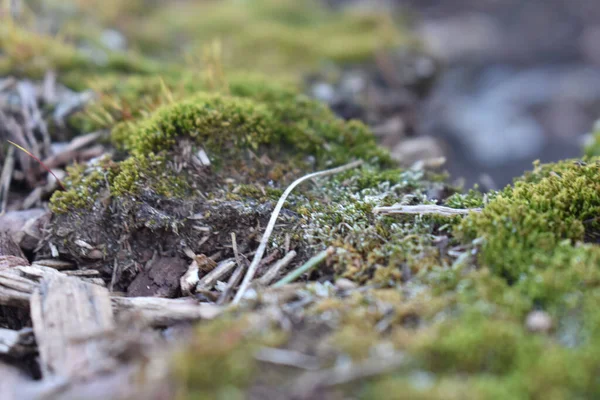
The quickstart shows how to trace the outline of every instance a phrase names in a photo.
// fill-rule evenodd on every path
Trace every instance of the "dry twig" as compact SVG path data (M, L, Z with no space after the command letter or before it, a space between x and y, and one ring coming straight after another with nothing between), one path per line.
M279 260L271 266L268 270L259 280L259 284L266 286L270 284L277 276L280 271L288 265L290 264L297 254L296 251L293 250L286 254L286 256Z
M413 206L403 205L394 205L387 207L375 207L373 210L374 213L387 214L405 214L432 215L447 216L449 217L459 215L466 215L472 212L481 212L482 208L460 209L456 209L448 207L435 205L417 205Z

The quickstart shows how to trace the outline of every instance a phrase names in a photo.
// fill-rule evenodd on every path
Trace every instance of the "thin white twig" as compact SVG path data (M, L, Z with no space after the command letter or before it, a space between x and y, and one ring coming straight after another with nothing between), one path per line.
M288 187L282 195L277 203L266 228L258 248L241 285L232 303L237 304L240 302L249 286L258 268L260 262L268 245L268 241L271 235L277 219L286 199L293 189L301 183L305 181L313 178L326 176L339 173L359 166L363 164L363 160L358 160L342 166L328 170L320 171L306 175L296 180L291 184Z
M231 232L232 244L234 255L237 265L237 267L231 276L224 291L221 294L217 302L218 305L225 303L234 287L238 284L242 277L245 266L245 261L241 257L238 251L237 244L236 236L234 232Z
M456 209L448 207L435 205L417 205L413 206L401 205L395 205L387 207L377 207L373 208L373 213L390 214L408 214L431 215L449 216L466 215L472 212L478 213L483 210L480 208L460 209Z

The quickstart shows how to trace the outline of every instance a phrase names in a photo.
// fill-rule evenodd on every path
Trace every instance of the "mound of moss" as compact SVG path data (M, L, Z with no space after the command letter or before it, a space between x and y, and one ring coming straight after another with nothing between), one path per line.
M86 268L98 269L107 282L115 280L114 290L126 292L141 269L156 255L178 258L190 253L233 257L231 233L236 235L241 253L252 254L279 197L290 182L308 173L362 159L365 165L330 178L303 184L288 198L268 245L268 254L298 253L282 274L299 267L316 254L330 247L327 260L298 280L303 283L274 302L271 289L257 289L256 296L212 322L201 322L188 346L172 360L181 398L241 398L268 393L273 399L302 390L303 369L319 368L315 374L360 372L310 388L305 398L526 399L598 398L599 394L600 345L598 217L600 210L600 162L593 158L538 166L502 191L484 195L476 191L461 193L446 183L445 176L430 171L396 168L363 123L339 120L327 107L301 94L298 88L274 78L284 69L291 74L308 70L324 60L356 61L405 40L388 16L349 12L335 13L310 3L263 0L256 2L184 2L149 11L136 2L130 5L144 16L120 20L119 12L104 10L99 17L121 25L133 47L159 58L206 49L200 70L195 57L174 67L168 62L155 63L132 52L103 51L103 57L90 57L77 46L7 24L0 27L0 73L40 78L50 68L74 86L86 87L92 81L99 99L70 121L77 132L110 128L114 154L70 169L65 191L56 192L49 203L53 213L40 255L52 250ZM465 217L389 216L373 213L374 207L394 204L484 208ZM258 354L275 347L309 363L286 368L259 360ZM384 364L387 356L403 360L392 368L369 374L374 363ZM239 73L239 66L274 73L268 77ZM531 313L541 313L548 323L537 326L529 321ZM165 27L157 37L155 26Z

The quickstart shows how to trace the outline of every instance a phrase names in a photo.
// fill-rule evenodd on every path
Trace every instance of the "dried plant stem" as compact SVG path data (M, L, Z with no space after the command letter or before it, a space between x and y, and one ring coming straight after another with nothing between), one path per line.
M231 276L224 291L221 294L217 302L217 305L221 305L225 303L228 299L235 286L239 283L242 277L245 268L245 264L239 264Z
M276 221L285 201L294 188L304 181L314 178L336 174L359 166L363 164L362 159L336 168L317 172L306 175L296 180L291 184L287 188L280 198L272 214L255 255L250 265L242 283L232 303L237 304L241 301L253 278L266 249Z
M466 215L472 212L482 212L481 208L460 209L456 209L448 207L435 205L417 205L413 206L399 205L394 205L387 207L375 207L373 210L374 213L387 214L408 214L431 215L447 216Z
M303 274L311 270L323 262L327 257L329 255L333 253L334 249L330 247L314 256L301 266L294 270L278 281L271 287L278 288L290 283L291 283L298 278Z
M290 262L294 259L297 254L296 251L293 250L287 253L285 257L279 260L271 266L265 274L259 279L259 283L265 286L269 285L275 278L280 271L285 267L290 264Z
M231 234L232 244L234 255L237 265L237 267L231 276L224 291L221 294L217 302L218 305L224 304L228 300L229 296L234 288L240 281L243 275L246 264L242 259L238 251L237 245L236 236L233 231Z
M45 165L41 160L32 153L23 147L9 140L8 141L8 142L22 151L39 163L42 167L56 179L57 183L61 188L64 192L66 189L61 180L56 176L52 170Z

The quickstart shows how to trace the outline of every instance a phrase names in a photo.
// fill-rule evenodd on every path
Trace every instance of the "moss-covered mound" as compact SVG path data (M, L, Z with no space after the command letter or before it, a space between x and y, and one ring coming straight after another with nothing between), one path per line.
M0 73L39 78L50 68L73 87L94 87L98 100L68 121L76 134L103 128L110 131L110 154L70 168L65 191L55 192L49 204L53 215L37 257L56 256L75 261L80 269L97 269L110 288L132 295L183 296L179 282L192 256L234 260L234 246L243 257L252 257L279 196L292 181L309 173L363 159L362 167L303 184L287 199L266 249L270 263L294 251L298 255L277 274L279 278L328 248L323 262L297 279L299 284L277 288L254 285L240 304L212 322L202 322L184 350L172 360L174 376L182 398L253 398L584 399L600 397L600 344L598 218L600 210L600 162L594 158L537 166L513 185L497 193L456 193L441 174L421 169L397 169L363 123L338 119L328 108L302 94L299 89L275 78L230 71L242 65L268 72L285 67L288 72L304 71L324 60L355 60L402 41L388 16L330 12L309 3L266 1L250 2L188 2L148 12L137 1L129 5L144 18L121 19L115 10L99 12L97 20L115 20L135 47L159 58L208 46L202 61L156 62L132 53L105 49L86 56L81 44L91 41L82 34L70 43L25 31L13 24L0 25ZM463 217L374 214L375 207L395 204L482 208ZM216 301L223 291L222 282L193 293L199 301ZM156 36L153 28L164 18L174 22ZM267 264L257 270L257 278L264 277ZM195 18L202 9L203 22Z
M227 385L247 394L262 390L265 380L297 396L333 398L341 393L359 398L480 399L594 398L600 394L600 385L596 377L600 364L598 336L600 321L596 305L600 297L597 246L583 243L597 206L597 179L599 164L593 160L538 166L514 185L491 197L481 214L473 213L455 225L454 247L449 251L439 249L440 237L448 238L435 222L418 219L409 222L369 219L369 198L360 198L361 208L347 208L344 216L350 225L345 235L336 230L343 219L328 208L327 235L338 250L331 258L339 285L316 283L294 293L306 304L300 318L297 314L288 338L278 346L291 352L300 351L320 366L322 372L316 373L277 368L253 358L254 379ZM371 264L371 289L342 283L342 275L359 284L369 272L360 269ZM370 364L391 366L372 376L366 372L358 377L344 368L378 369ZM179 361L186 365L203 356L201 351ZM320 373L332 379L352 376L337 383L317 378ZM269 300L264 300L259 315L269 315ZM192 396L198 391L190 384L188 394ZM355 243L351 227L362 240ZM376 239L375 231L385 236Z

